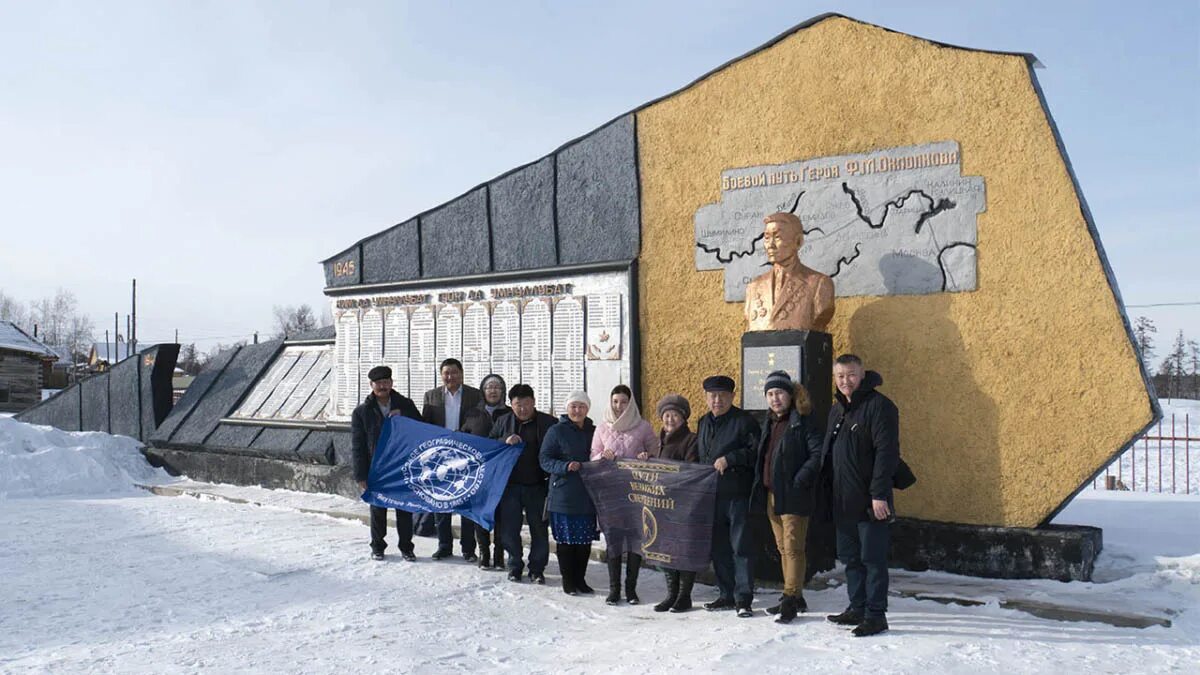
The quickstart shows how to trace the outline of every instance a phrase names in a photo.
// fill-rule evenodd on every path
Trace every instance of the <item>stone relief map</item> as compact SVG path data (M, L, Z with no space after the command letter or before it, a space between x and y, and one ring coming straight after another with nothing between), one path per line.
M763 216L787 210L801 217L806 237L799 256L802 263L833 278L836 296L915 294L968 291L976 289L976 216L985 210L985 189L983 177L961 175L959 147L954 140L922 145L892 148L861 154L817 158L776 165L730 169L721 174L721 202L703 206L694 214L697 270L724 270L725 301L743 301L747 282L770 268L762 248Z

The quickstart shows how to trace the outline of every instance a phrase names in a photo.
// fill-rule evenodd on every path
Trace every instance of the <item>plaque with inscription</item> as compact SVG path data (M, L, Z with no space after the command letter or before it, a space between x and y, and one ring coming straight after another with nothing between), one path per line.
M429 307L423 305L412 312L409 329L410 347L409 360L413 362L431 362L435 360L435 322L433 310Z
M546 299L534 298L526 302L522 310L521 321L521 377L520 381L533 387L536 395L540 395L544 401L552 401L551 396L551 319L550 304Z
M409 363L406 360L401 362L387 362L386 365L392 369L393 375L393 389L399 393L413 399L413 394L410 390Z
M407 362L409 355L409 327L408 312L402 308L393 308L388 310L384 322L384 349L383 362L388 363ZM406 367L402 370L407 371Z
M304 420L321 420L327 417L330 398L330 385L333 378L333 372L330 368L320 380L312 394L300 410L299 417Z
M409 379L410 398L420 402L425 392L440 385L440 381L437 371L437 363L432 361L426 362L410 362Z
M370 309L363 312L360 321L360 363L367 364L367 371L371 367L378 365L383 361L383 316L379 309Z
M348 418L359 401L359 336L357 312L351 311L340 315L336 321L337 366L335 383L336 401L336 409L339 416Z
M586 352L588 360L620 360L622 356L622 295L617 293L591 295L587 296L587 341Z
M439 363L447 358L461 358L462 352L462 333L463 329L461 312L458 305L449 304L439 307L436 316L436 354L434 360Z
M305 376L317 361L317 353L311 350L297 350L297 352L291 355L294 359L291 367L267 400L259 410L257 416L261 418L269 418L277 416L280 410L289 399ZM280 356L281 361L290 349L285 348L285 354Z
M463 315L462 348L462 360L464 367L464 382L471 386L476 386L490 372L491 350L491 319L487 305L480 303L472 303L465 308Z
M321 348L308 350L302 359L311 357L313 362L293 390L276 415L279 419L301 419L301 411L316 390L318 386L328 375L331 362L331 348Z
M278 387L298 359L298 355L284 351L274 362L263 377L255 384L253 389L239 408L234 414L234 417L254 417L258 415L260 409Z
M549 412L554 415L566 414L566 399L573 391L585 389L584 362L579 359L565 361L553 361L552 368L553 406Z
M582 360L584 350L585 324L583 299L574 297L567 297L559 300L554 307L552 330L552 361Z
M494 304L492 310L491 345L492 371L504 378L509 387L521 381L521 349L521 328L519 309L514 301L502 301Z
M795 382L802 382L802 348L798 345L781 345L779 346L747 347L743 348L742 396L743 408L747 410L767 410L768 406L763 389L770 371L785 370Z

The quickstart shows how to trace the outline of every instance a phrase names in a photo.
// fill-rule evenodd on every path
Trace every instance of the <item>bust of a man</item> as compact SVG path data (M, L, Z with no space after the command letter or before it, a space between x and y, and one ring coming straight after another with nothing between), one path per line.
M792 213L780 212L766 216L763 242L771 270L753 279L747 286L744 309L749 331L774 330L808 330L825 332L834 313L834 289L831 277L800 264L798 253L803 243L804 232L800 219Z

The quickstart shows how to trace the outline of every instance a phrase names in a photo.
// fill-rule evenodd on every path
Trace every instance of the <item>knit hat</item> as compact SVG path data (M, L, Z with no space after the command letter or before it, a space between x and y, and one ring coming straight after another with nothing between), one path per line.
M794 389L794 385L788 373L782 370L776 370L768 374L763 390L764 394L771 389L782 389L791 394Z
M671 393L666 395L657 403L656 410L657 417L661 419L664 413L668 410L675 410L686 420L690 418L691 410L689 401L681 395L676 393Z
M584 403L590 409L591 405L590 398L586 392L582 390L577 390L570 393L567 397L565 403L568 404L578 402Z
M390 367L386 366L377 366L370 369L368 373L368 377L369 381L374 382L380 380L392 378L392 371Z
M735 389L735 384L732 378L722 375L716 375L706 378L703 382L703 389L707 392L715 392L722 391L732 393Z

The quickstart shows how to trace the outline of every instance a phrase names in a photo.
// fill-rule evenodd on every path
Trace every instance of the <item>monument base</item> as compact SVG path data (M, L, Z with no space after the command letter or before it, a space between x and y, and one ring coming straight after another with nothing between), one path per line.
M173 475L182 475L199 482L257 486L306 492L336 494L357 499L361 493L353 479L349 466L333 466L228 453L146 447L141 450L153 466L164 468Z
M781 331L753 331L742 334L741 385L741 408L754 413L761 423L768 409L763 389L768 373L777 370L785 370L794 381L803 385L808 391L813 404L812 419L824 428L832 400L832 336L827 333L812 331L785 330Z

